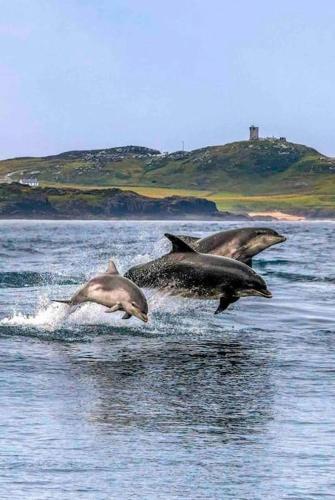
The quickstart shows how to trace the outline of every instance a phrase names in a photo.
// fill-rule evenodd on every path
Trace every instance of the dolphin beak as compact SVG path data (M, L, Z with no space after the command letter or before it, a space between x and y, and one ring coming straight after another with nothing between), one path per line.
M148 315L145 313L135 308L134 309L132 313L135 316L140 320L146 323L148 322Z
M141 318L140 318L143 322L147 323L148 321L148 315L145 313L141 313Z
M133 316L146 323L148 322L148 317L147 313L143 311L137 306L132 303L126 302L122 304L122 306L123 310L128 313L129 316Z
M272 298L272 293L268 290L266 288L266 290L259 292L259 295L263 296L267 298Z
M286 241L287 239L285 236L281 235L277 237L277 243L282 243Z

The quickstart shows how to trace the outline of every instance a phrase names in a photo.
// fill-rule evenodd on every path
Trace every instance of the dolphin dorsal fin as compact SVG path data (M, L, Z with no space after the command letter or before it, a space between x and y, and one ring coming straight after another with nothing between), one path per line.
M202 238L192 236L184 235L177 235L178 237L186 243L190 245L192 247Z
M191 246L176 236L165 232L164 236L169 239L172 244L172 249L170 253L197 253Z
M110 260L108 264L107 271L105 271L109 274L119 274L119 273L113 260Z

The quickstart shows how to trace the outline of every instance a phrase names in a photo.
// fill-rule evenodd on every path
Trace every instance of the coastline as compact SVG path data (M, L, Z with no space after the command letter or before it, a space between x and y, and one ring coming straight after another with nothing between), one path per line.
M281 211L261 211L257 212L248 212L249 217L270 217L280 221L295 221L295 222L299 221L310 220L303 216L294 215L286 213L285 213Z
M266 217L261 216L257 217L239 218L226 219L222 218L205 218L201 217L197 218L145 218L77 218L60 218L16 217L4 217L0 216L0 222L14 223L17 222L35 222L44 223L53 222L76 223L87 223L94 222L98 223L119 222L136 222L143 223L160 222L183 223L187 222L200 223L206 222L207 223L237 223L241 224L254 223L278 223L282 222L291 223L314 223L331 222L335 223L335 219L327 218L312 218L302 217L283 219L275 218L270 216Z

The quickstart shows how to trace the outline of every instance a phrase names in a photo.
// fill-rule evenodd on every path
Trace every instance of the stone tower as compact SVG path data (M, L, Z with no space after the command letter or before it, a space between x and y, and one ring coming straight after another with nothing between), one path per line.
M259 138L259 127L257 127L253 125L252 124L249 128L250 133L249 140L258 140Z

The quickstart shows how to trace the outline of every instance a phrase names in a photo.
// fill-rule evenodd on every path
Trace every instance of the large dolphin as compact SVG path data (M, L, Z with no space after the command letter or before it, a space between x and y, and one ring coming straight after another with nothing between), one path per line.
M123 319L127 319L133 316L147 323L148 319L148 305L145 296L138 286L119 274L113 261L111 260L105 273L98 275L90 280L74 294L72 298L68 300L53 300L57 302L65 303L71 306L77 306L85 302L93 302L109 308L107 312L111 313L120 310L125 312Z
M179 237L197 251L203 253L209 253L215 255L230 257L245 263L251 266L253 257L262 251L276 244L286 241L287 238L270 228L248 227L236 229L218 232L207 237L203 238L181 235Z
M164 289L182 296L204 299L219 299L220 302L215 314L222 312L232 303L245 296L263 296L271 299L272 295L263 279L252 269L245 264L234 259L218 256L199 253L182 240L176 236L166 233L165 236L172 242L172 249L170 253L148 263L132 267L125 275L139 286L143 287Z

